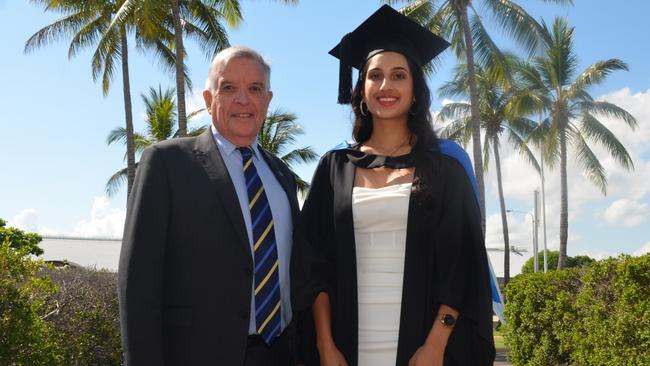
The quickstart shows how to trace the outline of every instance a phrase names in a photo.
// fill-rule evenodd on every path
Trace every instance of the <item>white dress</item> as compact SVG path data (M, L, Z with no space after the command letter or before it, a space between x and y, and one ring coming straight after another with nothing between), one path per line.
M358 293L358 366L395 366L399 328L408 208L412 183L406 183L378 188L353 187L352 202L356 250Z

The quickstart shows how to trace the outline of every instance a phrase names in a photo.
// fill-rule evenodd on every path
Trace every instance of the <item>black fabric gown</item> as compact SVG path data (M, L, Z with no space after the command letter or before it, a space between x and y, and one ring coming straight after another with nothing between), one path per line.
M430 152L432 164L415 163L415 181L421 177L425 169L433 169L435 183L429 200L420 200L421 195L412 194L409 203L401 311L396 366L407 365L410 358L424 342L433 324L440 304L446 304L459 311L460 316L446 347L444 365L480 366L493 364L494 352L489 274L486 251L480 225L480 212L467 173L455 159L436 152ZM358 150L344 149L328 152L320 161L315 173L309 194L303 206L302 215L310 245L298 255L309 274L304 279L297 279L300 296L295 300L297 310L306 309L299 313L297 345L300 359L307 365L319 365L310 306L319 292L324 291L329 294L332 310L332 330L335 343L351 366L357 365L358 317L355 245L352 210L352 193Z

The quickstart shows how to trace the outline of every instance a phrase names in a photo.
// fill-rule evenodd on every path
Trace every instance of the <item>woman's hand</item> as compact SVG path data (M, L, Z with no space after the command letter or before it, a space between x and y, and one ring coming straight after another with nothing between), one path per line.
M411 358L409 362L408 366L443 366L444 350L438 347L436 347L428 343L425 343L417 350Z
M330 344L322 347L318 347L320 356L320 366L349 366L342 354L338 349L333 342Z

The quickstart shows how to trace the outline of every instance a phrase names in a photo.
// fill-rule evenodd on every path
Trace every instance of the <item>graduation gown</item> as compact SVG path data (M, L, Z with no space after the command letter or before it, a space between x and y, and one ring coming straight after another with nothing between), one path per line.
M432 164L415 163L415 180L420 178L424 170L435 166L436 188L432 188L432 199L425 202L419 199L420 195L411 194L409 203L401 311L396 366L407 365L410 358L424 342L436 318L439 305L446 304L459 311L460 315L446 347L444 365L482 366L492 365L494 357L489 272L485 247L480 225L480 213L468 175L457 160L437 152L431 152ZM322 290L329 294L332 312L332 331L335 343L351 366L357 365L358 321L356 258L352 208L352 191L356 167L351 161L348 149L329 151L320 161L314 176L309 194L303 206L302 215L310 243L309 249L301 254L303 263L309 263L309 275L301 285L301 299L298 306L307 309ZM303 312L299 322L299 350L306 365L319 365L311 310Z

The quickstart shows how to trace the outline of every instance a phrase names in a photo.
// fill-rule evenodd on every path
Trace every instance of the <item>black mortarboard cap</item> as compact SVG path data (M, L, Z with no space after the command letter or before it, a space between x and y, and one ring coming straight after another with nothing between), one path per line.
M352 78L352 67L361 70L369 58L380 52L390 51L397 52L404 55L420 66L425 65L449 46L448 42L387 5L384 5L374 13L353 31L345 35L337 46L328 53L340 60L339 81L339 89L338 104L348 104L351 100Z

